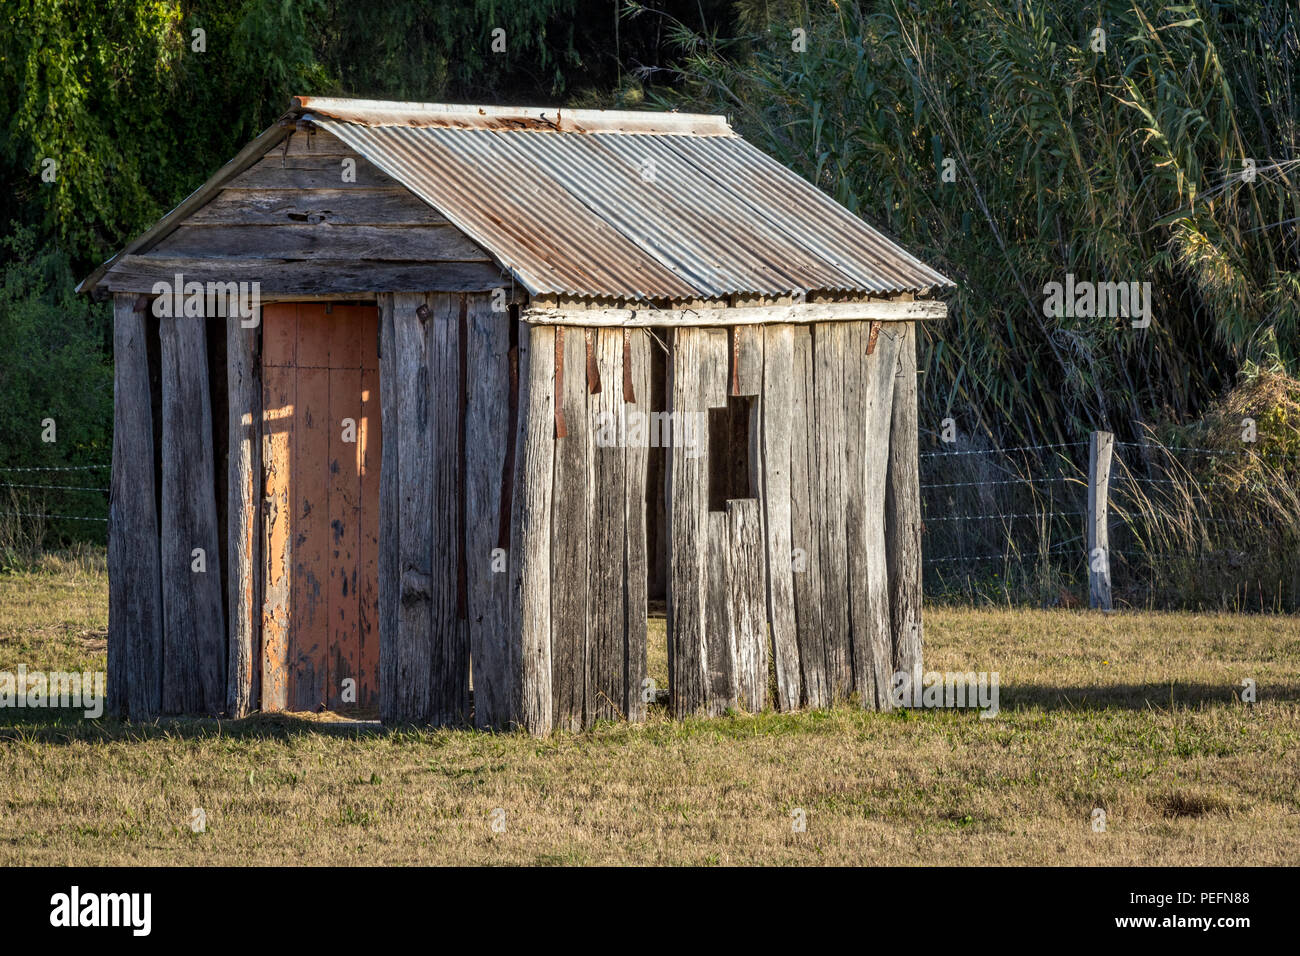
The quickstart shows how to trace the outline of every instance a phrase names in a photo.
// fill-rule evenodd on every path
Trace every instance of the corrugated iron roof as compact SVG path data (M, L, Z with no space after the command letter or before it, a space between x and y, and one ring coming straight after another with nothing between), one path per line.
M734 133L723 117L694 114L459 106L296 96L291 111L258 141L279 139L300 119L330 132L433 207L498 260L532 294L636 300L716 298L734 294L788 295L800 292L879 294L926 291L952 282ZM256 159L248 150L121 253L137 252L157 242L224 182ZM114 260L109 261L78 287L93 290Z
M721 117L685 114L462 107L298 98L301 115L337 137L428 202L492 254L533 294L646 299L712 298L741 293L785 296L798 291L877 293L918 292L952 283L805 181L736 135Z

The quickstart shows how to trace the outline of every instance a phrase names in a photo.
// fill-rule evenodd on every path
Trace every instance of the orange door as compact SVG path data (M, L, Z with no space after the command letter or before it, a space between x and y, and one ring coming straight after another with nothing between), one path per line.
M263 710L375 709L378 705L378 639L377 574L379 497L380 429L376 307L287 303L263 307L263 465L266 482L265 513L266 572L263 617Z

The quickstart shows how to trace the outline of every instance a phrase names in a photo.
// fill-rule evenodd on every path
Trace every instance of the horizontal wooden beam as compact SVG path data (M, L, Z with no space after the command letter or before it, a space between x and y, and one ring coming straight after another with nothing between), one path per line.
M845 321L907 321L941 319L947 315L946 303L936 300L915 301L875 301L852 303L809 303L774 306L750 306L673 309L588 309L531 308L521 311L525 322L540 325L562 325L587 327L724 326L763 324L810 323Z
M111 291L151 293L157 281L172 283L179 272L185 282L259 282L263 301L272 296L296 296L410 291L481 292L510 287L511 283L498 266L489 262L418 262L400 263L364 260L308 260L212 258L169 258L134 255L120 257L103 279L103 286Z
M368 260L396 262L490 261L492 257L449 224L391 225L350 225L285 223L276 225L216 224L182 225L150 251L149 256L159 258L203 258L313 260Z

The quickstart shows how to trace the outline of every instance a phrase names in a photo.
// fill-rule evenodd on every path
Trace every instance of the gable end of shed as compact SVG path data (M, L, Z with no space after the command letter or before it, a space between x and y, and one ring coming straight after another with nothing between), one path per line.
M151 293L158 282L174 283L178 274L187 282L258 282L262 298L354 295L368 297L380 292L415 291L482 292L510 284L510 278L491 256L431 206L330 133L312 128L292 130L237 165L233 162L148 233L105 266L102 276L92 276L82 287L100 292Z

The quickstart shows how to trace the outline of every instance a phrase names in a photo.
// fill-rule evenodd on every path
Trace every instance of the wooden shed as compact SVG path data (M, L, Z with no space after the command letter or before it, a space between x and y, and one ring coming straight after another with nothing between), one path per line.
M297 97L287 113L186 200L79 286L114 299L115 421L109 539L109 698L115 711L134 717L376 707L384 720L550 731L643 716L657 689L646 678L647 606L662 598L667 616L670 709L676 715L817 707L856 697L864 707L887 708L893 674L921 666L920 523L917 475L916 324L946 314L931 294L949 281L741 138L719 116L456 106Z

